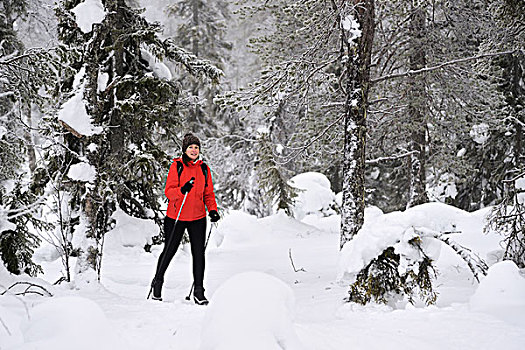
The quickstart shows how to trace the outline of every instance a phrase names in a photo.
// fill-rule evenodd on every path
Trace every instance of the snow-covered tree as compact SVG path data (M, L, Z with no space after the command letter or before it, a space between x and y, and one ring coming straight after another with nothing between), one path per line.
M378 15L380 19L377 32L377 45L374 52L373 102L370 112L370 159L386 157L391 161L375 165L369 170L370 182L380 184L370 196L371 202L387 210L398 209L425 201L428 196L435 198L435 194L426 192L445 183L452 187L459 186L465 176L474 172L476 168L465 162L462 149L472 144L472 139L469 134L473 127L487 120L496 119L501 112L492 106L500 104L501 95L491 86L487 77L480 70L481 57L487 60L492 51L483 51L481 45L486 34L484 30L489 20L486 8L478 1L458 1L452 6L447 1L405 1L401 0L379 6ZM454 195L447 200L454 201ZM403 157L395 158L395 153Z
M486 150L482 159L486 177L485 183L490 191L487 195L500 200L493 210L487 227L499 232L504 237L502 244L504 251L503 259L513 261L520 267L525 267L525 229L523 191L525 187L523 179L523 173L525 169L525 160L523 144L523 128L525 121L525 87L522 83L525 79L525 3L518 1L506 0L504 1L489 1L489 8L494 15L495 23L484 45L489 48L510 49L516 49L513 53L497 60L488 69L498 78L495 83L506 99L500 108L504 111L504 115L492 129L487 131L484 147Z
M26 49L17 34L14 23L23 21L27 13L27 1L0 1L2 11L0 18L0 210L0 254L9 271L18 274L24 272L33 275L41 269L30 260L34 250L40 242L35 230L43 227L38 217L33 215L43 202L28 189L29 178L25 175L34 162L33 146L30 134L31 125L27 125L26 116L32 105L41 105L44 99L38 91L49 83L53 76L55 58L50 51L42 49Z
M494 207L489 218L486 229L491 229L503 236L502 246L503 250L502 260L512 260L519 268L525 268L525 179L521 173L516 178L505 182L507 186L505 195L500 203Z
M70 48L69 53L65 58L75 70L74 75L65 75L59 86L60 109L57 114L58 120L70 133L63 138L64 151L56 153L63 158L61 174L68 174L70 181L63 184L70 190L74 200L70 204L78 223L73 231L73 240L80 243L76 250L79 255L77 273L93 269L99 273L104 235L113 225L112 213L118 208L135 217L152 219L160 224L163 215L160 210L164 181L170 158L159 145L160 139L174 137L181 125L181 120L175 111L180 90L173 80L170 70L161 61L169 60L181 65L190 73L216 82L221 74L220 70L176 45L173 39L159 39L160 26L155 23L148 23L139 10L130 8L124 0L90 1L67 1L62 2L57 12L59 16L59 34L63 46ZM73 166L87 170L79 172L71 170Z
M326 2L313 0L304 2L269 1L262 4L251 4L245 11L255 13L263 11L270 14L264 24L272 28L253 41L254 50L262 60L264 67L255 83L243 89L227 102L240 110L249 109L249 122L253 125L272 124L277 116L282 117L284 127L279 130L284 136L278 137L285 142L276 142L284 149L271 153L280 155L273 164L295 167L289 164L307 164L322 170L333 179L341 179L339 172L343 173L344 206L343 211L342 245L360 228L364 207L364 188L363 179L364 163L365 123L371 47L373 36L373 2L364 1L353 4L338 1Z
M173 39L183 48L202 59L206 59L217 67L223 70L231 49L231 43L226 40L226 25L230 15L227 1L220 0L178 0L168 6L168 15L179 24ZM185 128L194 132L201 132L208 136L215 136L217 127L213 127L216 123L217 109L213 102L213 98L219 91L218 87L205 82L182 71L177 79L183 87L183 91L180 100L178 111L185 120Z

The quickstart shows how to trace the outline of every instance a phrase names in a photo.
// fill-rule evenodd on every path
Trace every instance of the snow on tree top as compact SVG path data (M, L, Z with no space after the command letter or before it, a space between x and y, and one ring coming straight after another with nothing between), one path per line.
M86 182L95 181L96 169L88 163L81 162L81 163L74 164L71 166L67 175L70 179L78 181Z
M172 75L168 67L163 63L158 60L151 52L144 48L141 48L141 57L147 61L149 66L153 73L153 75L161 79L172 80Z
M83 91L80 90L64 104L58 115L58 119L64 123L77 136L91 136L102 132L102 128L93 126L91 122L91 118L88 114L85 107L83 99Z
M349 33L348 42L350 42L355 39L361 36L362 32L359 28L359 24L352 15L349 15L341 21L341 27Z
M87 33L91 32L93 24L102 22L106 15L104 8L100 0L86 0L71 10L75 15L77 25L83 33Z

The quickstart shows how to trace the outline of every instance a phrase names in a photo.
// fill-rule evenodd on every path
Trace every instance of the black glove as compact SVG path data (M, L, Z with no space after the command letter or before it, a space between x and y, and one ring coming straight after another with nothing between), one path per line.
M192 178L181 187L181 193L185 195L186 193L190 192L193 187L194 178Z
M220 218L220 216L217 211L213 210L212 209L209 213L209 215L212 223L213 222L217 222Z

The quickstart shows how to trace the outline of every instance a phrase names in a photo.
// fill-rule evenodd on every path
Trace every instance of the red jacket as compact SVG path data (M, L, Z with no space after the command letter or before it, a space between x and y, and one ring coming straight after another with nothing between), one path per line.
M169 201L166 215L171 218L176 219L185 196L181 192L181 187L194 176L194 186L188 194L179 218L180 221L192 221L200 219L206 216L206 206L208 211L217 210L217 206L214 193L211 172L208 166L208 179L206 188L205 186L205 178L201 167L202 161L190 162L186 166L181 158L175 158L172 163L169 170L165 190L165 194ZM182 162L183 166L183 170L179 177L177 170L177 162Z

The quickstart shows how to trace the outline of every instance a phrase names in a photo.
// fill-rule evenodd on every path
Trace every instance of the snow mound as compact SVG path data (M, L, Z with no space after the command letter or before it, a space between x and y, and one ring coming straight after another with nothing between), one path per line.
M525 313L525 279L520 273L519 269L514 262L508 260L497 263L490 267L487 275L481 282L476 291L470 300L470 306L473 311L485 312L499 316L511 322L521 320L522 325L525 325L525 319L522 318Z
M277 233L281 236L296 237L294 236L304 237L309 236L315 234L321 234L320 230L313 226L309 225L289 216L282 210L281 210L274 215L258 219L258 224L263 228L265 233Z
M259 272L245 272L232 277L222 284L213 295L213 299L208 308L205 317L202 334L201 350L226 350L239 349L262 350L295 350L303 348L295 332L292 317L295 300L292 289L280 280L270 275Z
M314 226L320 230L326 231L332 234L340 234L341 219L340 215L333 215L326 217L320 217L314 214L310 214L305 216L302 220L302 222L308 225Z
M212 236L212 242L214 242L216 246L223 246L235 245L250 240L253 236L257 234L257 219L256 217L238 210L230 210L218 224L218 228Z
M124 348L121 340L117 337L115 330L97 304L87 299L78 297L55 297L40 304L29 310L29 317L21 325L21 329L25 343L15 348L20 350L39 349L68 350L73 347L77 350L108 349Z
M128 215L119 208L114 212L112 216L116 221L116 226L106 234L105 239L106 240L105 245L112 248L125 247L138 247L142 248L147 244L152 244L152 237L158 235L160 231L159 227L151 220L135 218Z
M358 272L387 248L394 247L397 253L411 258L412 253L418 253L406 243L418 234L414 230L429 230L439 232L454 229L453 219L459 215L467 215L467 213L450 206L438 203L430 203L411 208L402 213L398 211L382 215L376 210L372 210L362 228L354 238L343 246L340 257L339 279L344 277L353 282ZM422 238L422 245L427 248L426 253L432 253L432 258L438 259L441 243L431 238Z
M316 227L320 230L328 232L332 234L340 234L341 224L341 215L337 214L324 217L320 217L319 215L315 214L307 214L301 221L306 224ZM365 222L371 221L379 216L384 214L380 208L374 206L370 206L365 208L364 214L364 218Z
M76 181L87 182L93 182L96 177L96 168L89 164L84 162L81 162L76 164L71 165L67 175L71 179Z
M308 172L294 176L290 181L291 185L301 190L298 194L295 204L293 208L294 217L301 221L307 214L315 214L325 216L336 213L329 208L335 204L336 196L330 188L330 183L327 177L320 173L312 172Z
M302 222L290 217L282 210L273 215L258 219L257 217L238 210L230 210L219 223L217 228L212 234L210 240L214 242L216 247L234 247L242 244L267 242L272 240L275 233L281 236L294 237L298 236L303 237L315 234L321 234L320 230L313 226Z
M83 33L87 33L91 32L93 24L100 23L103 21L106 15L104 8L100 0L87 0L82 2L72 9L72 11L75 15L77 25Z

